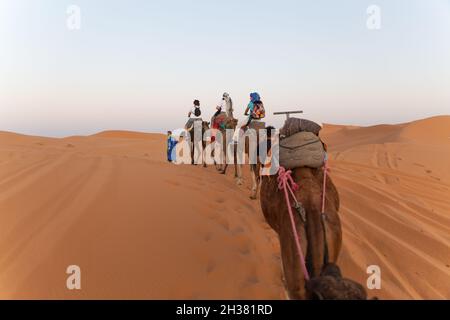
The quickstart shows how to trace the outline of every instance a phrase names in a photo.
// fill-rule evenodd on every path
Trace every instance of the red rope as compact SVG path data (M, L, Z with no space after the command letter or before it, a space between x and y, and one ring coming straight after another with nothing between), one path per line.
M283 190L285 195L286 203L289 213L293 232L297 249L299 255L301 268L302 268L305 279L308 280L310 279L309 274L307 269L303 252L300 243L300 239L295 223L294 215L292 211L292 207L289 200L289 192L293 198L296 199L294 192L298 190L299 186L296 184L291 175L293 171L289 170L287 171L284 167L280 167L278 174L278 186L279 190Z
M325 213L325 209L326 193L326 184L328 168L328 164L327 160L325 160L324 165L324 171L323 184L322 201L322 214Z

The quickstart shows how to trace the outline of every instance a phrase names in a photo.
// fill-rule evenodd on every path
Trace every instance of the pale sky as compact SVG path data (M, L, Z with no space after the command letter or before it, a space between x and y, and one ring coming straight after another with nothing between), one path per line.
M250 92L259 91L269 113L300 108L306 113L302 116L319 122L363 125L404 122L441 114L450 114L450 0L321 0L311 1L289 0L221 0L164 0L0 0L0 130L50 136L89 134L108 129L117 129L158 132L182 127L194 99L201 100L204 118L209 120L224 90L234 98L236 114L243 113ZM73 4L81 8L81 30L68 30L66 9ZM374 4L381 8L381 30L370 30L367 26L367 8ZM268 116L267 123L280 127L283 118Z

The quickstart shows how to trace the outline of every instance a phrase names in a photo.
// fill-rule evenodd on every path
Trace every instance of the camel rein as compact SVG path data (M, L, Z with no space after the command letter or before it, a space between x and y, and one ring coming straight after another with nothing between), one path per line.
M323 178L322 200L321 221L323 230L324 242L324 265L327 265L329 261L329 254L327 238L326 229L326 217L327 217L325 212L326 194L326 185L328 169L328 164L327 153L325 156L323 170L324 171Z
M295 224L294 215L292 211L292 207L289 200L289 193L295 200L296 198L294 192L298 190L299 186L294 181L292 177L292 170L287 170L283 167L280 166L278 176L278 188L284 191L284 193L290 217L292 229L295 240L296 245L300 260L300 263L305 279L308 280L310 279L308 271L306 265L304 256L303 251L301 247L299 235Z
M299 188L298 184L292 179L292 170L287 170L283 167L280 167L278 174L278 188L284 192L286 203L288 209L293 233L300 261L300 264L306 281L311 280L306 265L305 257L300 242L300 237L297 230L291 204L289 198L289 194L298 205L298 201L295 196L294 192L298 190ZM326 231L326 216L325 212L326 194L326 183L328 170L327 155L325 158L323 170L324 170L321 215L321 221L323 229L324 239L324 264L328 264L328 249Z

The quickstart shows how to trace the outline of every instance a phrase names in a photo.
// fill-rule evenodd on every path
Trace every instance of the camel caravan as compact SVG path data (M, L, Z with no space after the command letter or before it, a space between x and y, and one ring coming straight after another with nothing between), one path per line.
M259 197L262 211L267 222L278 235L281 247L282 267L287 296L291 299L367 299L367 294L363 286L349 279L343 278L336 263L342 246L342 230L339 215L339 194L328 173L327 147L320 137L321 126L309 120L290 117L302 111L274 113L278 115L286 114L287 119L280 131L268 126L262 121L265 116L265 108L258 93L252 93L243 119L234 118L234 108L232 99L228 93L224 93L216 112L209 123L201 118L200 102L196 99L188 114L189 119L177 142L173 143L173 135L169 131L168 160L177 164L204 165L214 165L220 174L225 174L229 166L233 165L237 185L243 184L242 165L249 165L252 182L250 198L255 199Z

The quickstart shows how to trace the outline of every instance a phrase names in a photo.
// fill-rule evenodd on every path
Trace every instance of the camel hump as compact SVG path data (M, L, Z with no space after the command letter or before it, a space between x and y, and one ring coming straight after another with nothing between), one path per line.
M280 165L288 169L292 169L302 167L318 168L324 165L326 154L323 144L318 136L311 132L298 132L280 141L279 146L279 153Z

